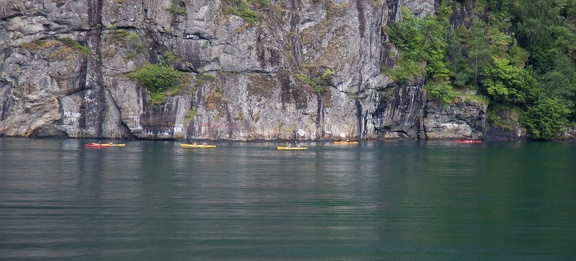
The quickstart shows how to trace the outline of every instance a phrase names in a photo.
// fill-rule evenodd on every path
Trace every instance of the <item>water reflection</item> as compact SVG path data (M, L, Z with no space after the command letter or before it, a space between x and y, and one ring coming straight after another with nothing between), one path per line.
M401 259L416 256L426 259L443 259L511 257L534 254L573 257L576 212L572 206L576 199L573 155L576 147L571 144L523 144L493 143L460 146L450 142L374 142L348 146L310 143L308 151L276 151L274 143L222 143L215 149L182 149L177 142L129 142L124 148L87 149L82 146L86 141L58 140L0 139L0 241L2 257L10 259L186 259L192 256L202 259L309 259L379 259L383 256Z

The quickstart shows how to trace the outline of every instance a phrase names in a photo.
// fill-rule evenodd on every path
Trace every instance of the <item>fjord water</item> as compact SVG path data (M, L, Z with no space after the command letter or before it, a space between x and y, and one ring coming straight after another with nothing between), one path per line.
M126 141L127 146L102 149L86 149L82 140L0 139L0 260L464 260L576 260L576 143L504 143L458 144L451 142L368 142L357 145L337 145L329 143L307 143L308 151L276 151L274 143L218 143L216 149L181 149L178 142Z

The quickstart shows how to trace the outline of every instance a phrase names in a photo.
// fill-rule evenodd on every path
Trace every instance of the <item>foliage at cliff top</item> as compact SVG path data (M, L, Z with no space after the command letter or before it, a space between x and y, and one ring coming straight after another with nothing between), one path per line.
M423 19L415 18L408 9L402 7L402 21L386 29L400 56L395 67L384 72L400 84L409 84L423 80L424 87L433 98L449 103L455 98L453 88L474 90L488 98L492 108L504 106L517 109L525 114L524 126L535 139L553 139L559 136L570 121L576 121L576 36L576 0L449 0L442 2L436 14ZM472 14L463 19L455 18L454 13L465 9ZM542 112L546 110L554 111L553 116Z

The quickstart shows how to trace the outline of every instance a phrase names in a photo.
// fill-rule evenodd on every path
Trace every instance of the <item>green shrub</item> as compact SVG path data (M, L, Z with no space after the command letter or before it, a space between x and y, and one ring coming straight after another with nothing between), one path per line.
M242 18L247 22L250 24L255 24L258 20L258 13L255 11L248 9L235 9L232 13Z
M207 83L216 79L214 76L207 74L197 74L196 77L196 86L201 86Z
M162 104L165 100L165 95L166 91L180 89L185 83L185 78L183 73L165 65L158 65L148 64L128 74L128 78L136 81L140 85L145 87L150 93L154 104Z
M513 127L508 123L500 118L495 110L489 110L488 113L487 120L491 125L499 127L506 130L513 131Z
M166 10L171 14L172 18L172 25L173 25L177 24L178 20L178 17L187 15L186 14L186 9L184 6L183 8L184 4L183 0L173 0L173 2L169 9Z
M444 82L440 83L429 83L424 86L430 96L432 96L434 99L443 101L444 103L448 103L448 104L452 103L453 99L455 98L455 94L452 87L449 82Z
M313 92L316 93L324 93L326 90L326 81L321 78L319 78L309 77L301 73L298 73L294 76L298 79L304 82L311 87Z
M254 24L258 21L259 17L259 16L257 12L251 9L249 3L253 3L253 0L248 3L244 0L234 0L234 4L226 7L226 9L225 7L226 13L235 15L240 17L250 24ZM260 1L259 2L265 3L268 1Z
M270 0L247 0L247 3L251 3L250 4L254 3L258 3L263 6L268 6L270 4L269 1Z
M119 29L121 30L114 30L116 31L111 30L109 34L109 38L113 41L122 41L128 38L128 37L130 33L127 31L123 29Z
M519 115L525 114L520 108L507 104L503 104L491 103L487 111L487 123L490 125L511 131L515 130L513 124L519 121ZM506 119L502 119L499 115L500 113L504 113Z
M150 94L152 104L164 104L166 101L166 96L165 92L155 92Z
M323 73L321 77L324 80L328 80L332 75L333 77L334 73L331 69L327 68L324 73Z
M170 64L175 62L179 62L184 60L172 51L166 51L162 53L161 58L163 64Z
M425 70L422 62L408 59L403 59L398 62L398 66L389 70L386 70L385 73L393 80L401 84L406 84L415 78L424 76Z
M135 57L138 54L144 51L148 46L146 42L141 40L140 36L136 33L127 31L123 29L117 30L111 30L108 35L110 40L123 46L130 49L128 53L127 52L126 58L131 59Z
M481 75L485 78L482 81L484 90L491 99L496 102L522 105L529 102L534 98L537 86L536 80L525 70L510 63L509 59L500 58L493 56L491 65L485 68Z
M76 50L85 56L88 56L93 54L89 47L83 45L77 42L70 38L64 38L59 40L67 46Z
M402 7L402 21L390 27L389 32L390 40L399 51L400 57L395 68L384 71L393 80L402 84L407 84L414 79L424 77L435 82L439 86L445 86L450 85L449 80L450 73L448 60L446 54L448 47L446 39L448 24L443 17L437 16L431 16L424 19L417 19L406 7ZM438 89L435 86L433 90Z
M557 99L543 98L530 107L524 116L522 122L528 133L532 138L540 140L552 140L561 137L569 125L569 119L570 111Z
M194 110L190 110L186 113L185 118L187 120L189 120L195 118L197 116L199 116L196 109L192 109Z
M186 15L186 9L178 6L176 5L172 5L168 10L170 14L174 17L176 17Z
M20 46L25 48L34 50L41 49L42 49L42 45L43 47L47 42L48 41L41 40L37 40L33 42L29 42L20 44Z

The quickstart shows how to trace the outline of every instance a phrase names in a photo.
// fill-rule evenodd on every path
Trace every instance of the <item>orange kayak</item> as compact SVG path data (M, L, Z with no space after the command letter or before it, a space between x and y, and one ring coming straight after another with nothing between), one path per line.
M462 140L456 140L456 143L482 143L482 140L474 139L466 139Z
M334 141L334 144L357 144L360 142L358 141Z

